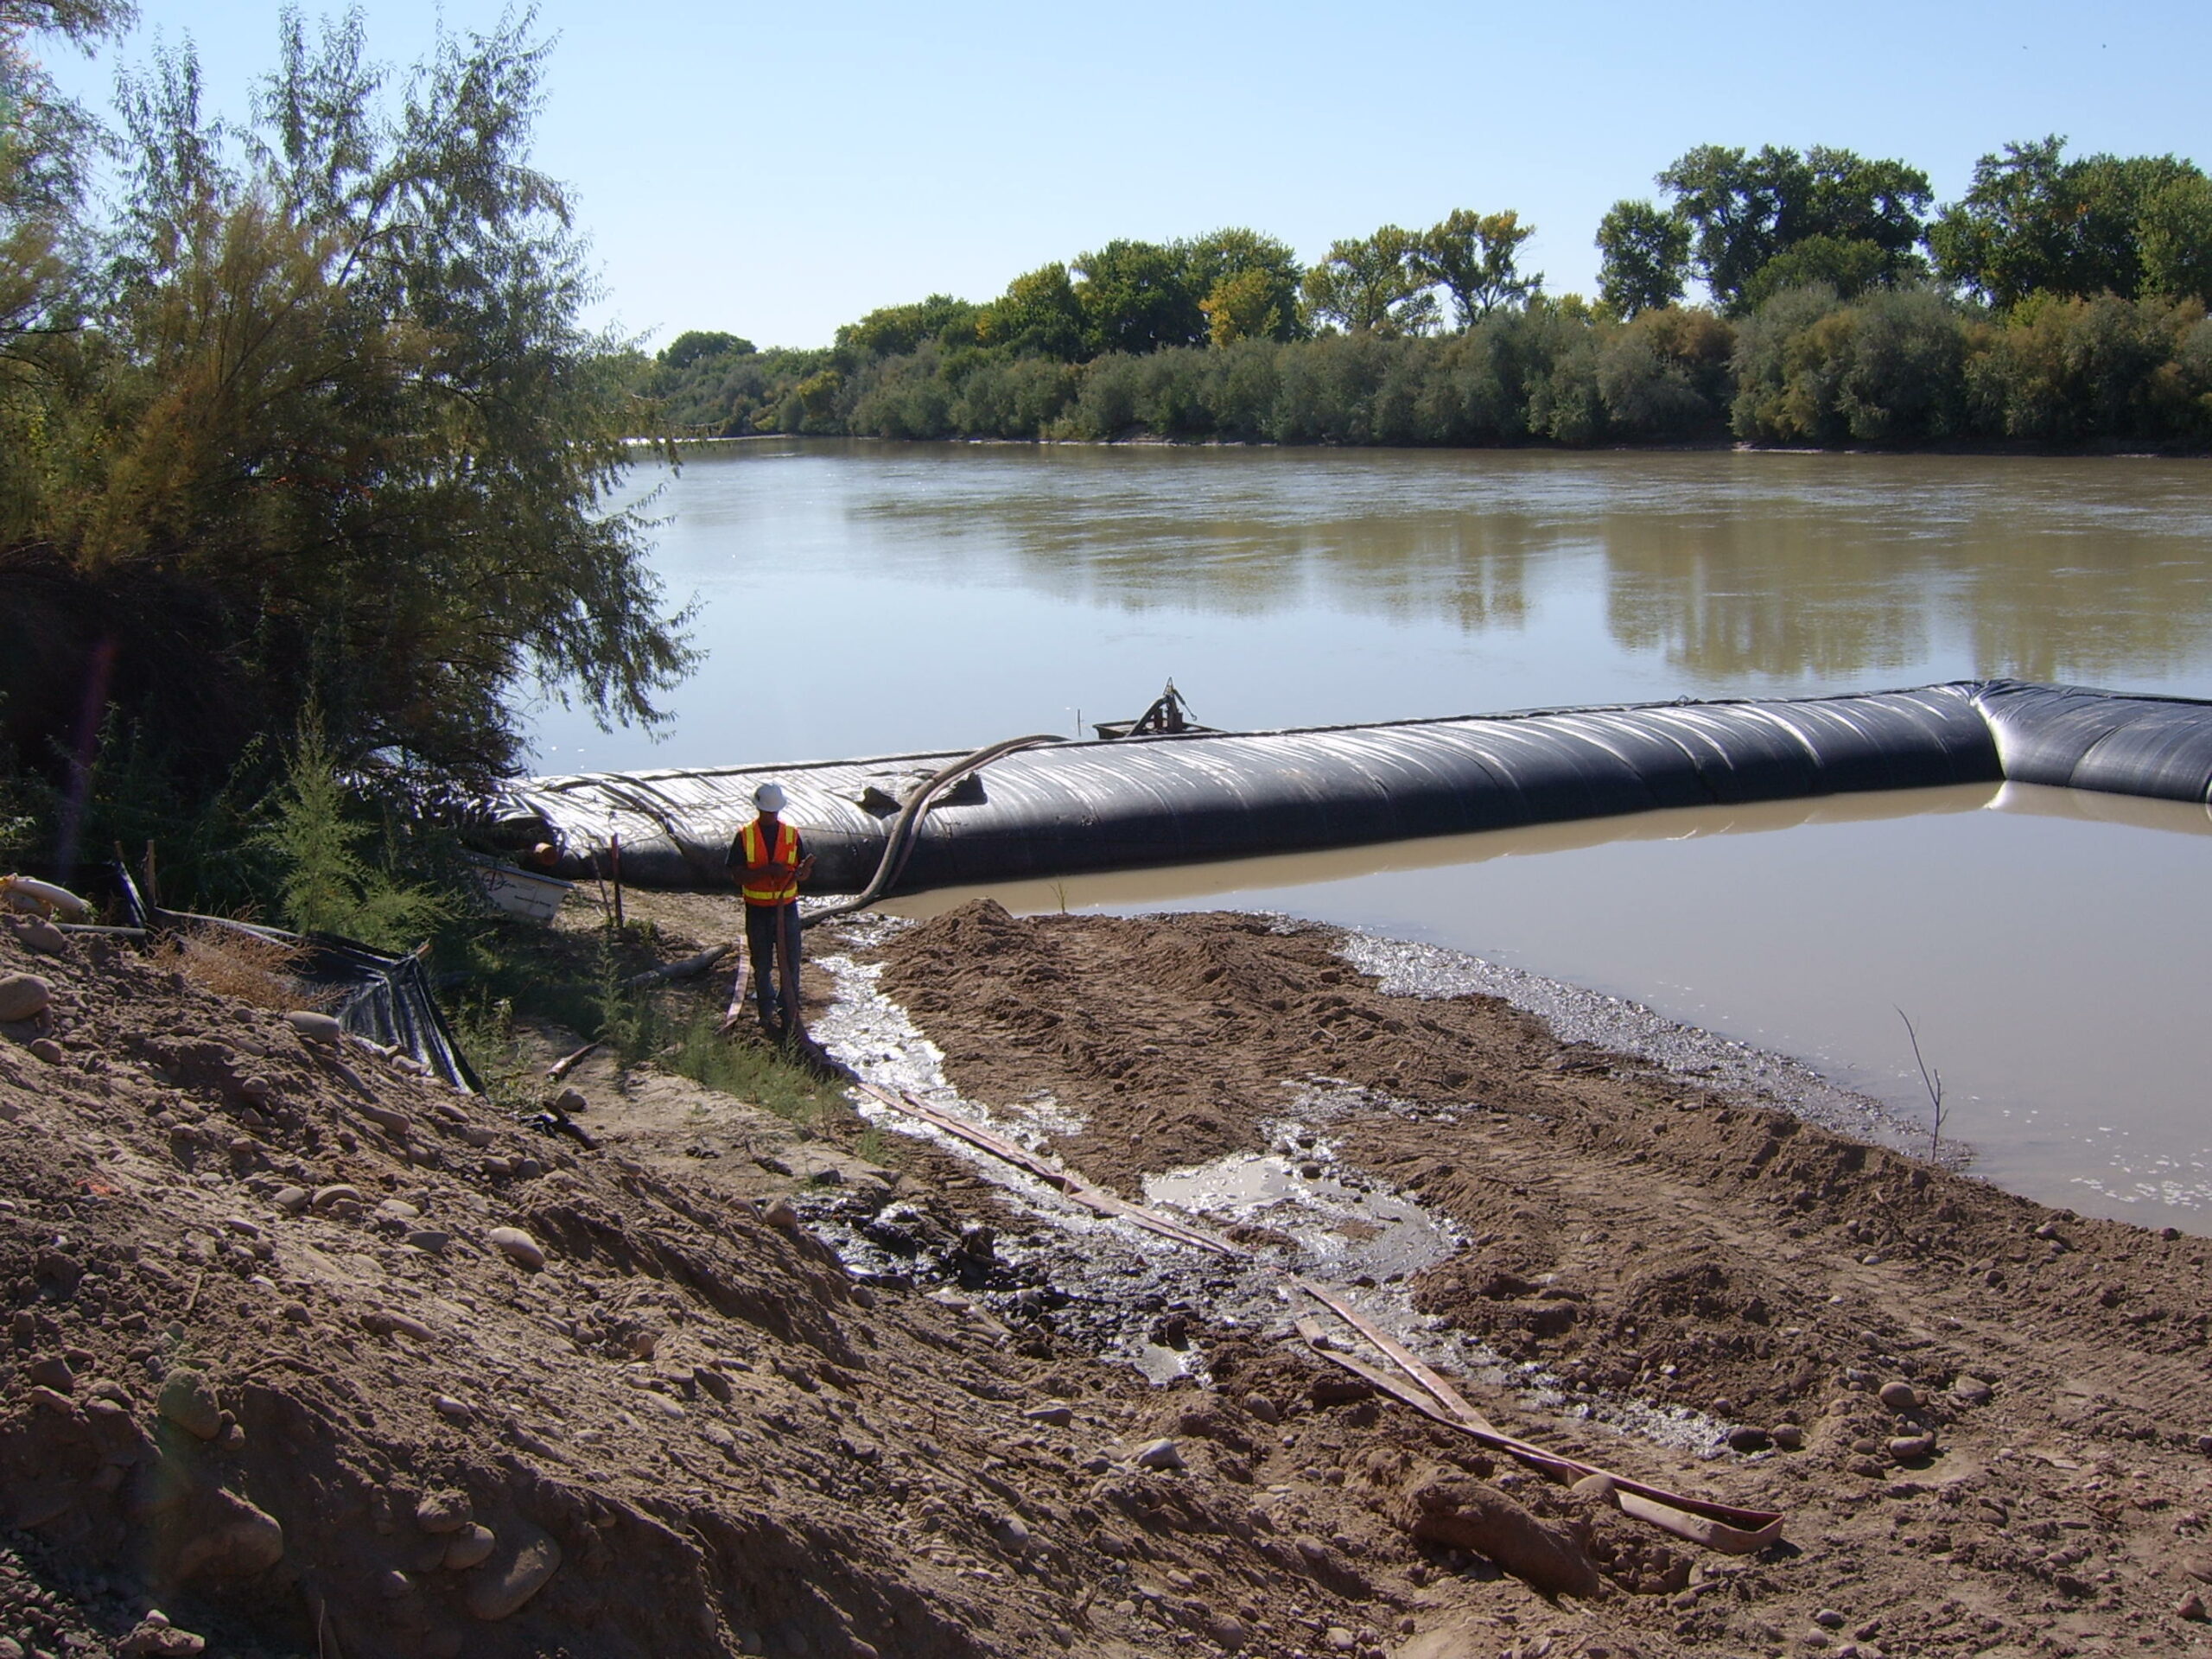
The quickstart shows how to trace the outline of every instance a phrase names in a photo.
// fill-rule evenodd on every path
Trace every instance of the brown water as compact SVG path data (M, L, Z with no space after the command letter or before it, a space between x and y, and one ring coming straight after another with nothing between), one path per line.
M1998 675L2212 696L2212 464L2187 461L1759 454L1348 452L773 442L702 451L674 477L641 467L639 488L661 487L658 565L676 597L696 597L706 667L673 697L674 734L659 745L541 710L539 756L549 770L725 763L949 748L1137 712L1171 673L1209 724L1252 728L1683 696L1804 695ZM1796 1056L1903 1107L1926 1104L1896 1008L1910 1013L1984 1174L2059 1203L2212 1231L2212 1127L2196 1042L2212 970L2212 850L2202 811L2044 791L1942 791L1635 819L1065 884L1070 906L1248 904L1422 938L1618 994ZM1061 894L1032 888L1002 894L1015 907L1057 907Z

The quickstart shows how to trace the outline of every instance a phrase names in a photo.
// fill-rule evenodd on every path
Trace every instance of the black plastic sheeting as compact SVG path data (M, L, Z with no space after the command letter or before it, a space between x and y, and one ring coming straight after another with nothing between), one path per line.
M1993 731L2005 777L2011 781L2203 804L2212 801L2212 702L2192 699L2145 697L2085 688L1995 682L1984 688L1977 700Z
M1972 682L1855 696L1605 707L1252 734L1214 734L1069 742L1007 755L924 818L899 891L1343 846L1680 807L2002 779L1999 740L1981 700L2008 687ZM892 803L957 756L944 753L849 761L533 779L512 785L492 812L505 839L550 837L563 850L563 874L607 877L618 836L624 881L647 887L726 888L726 850L760 781L778 779L817 859L815 892L858 892L880 860Z
M472 1094L481 1093L481 1082L458 1046L435 1001L429 978L417 957L390 957L354 941L323 933L300 934L220 918L168 912L147 904L128 870L117 866L124 902L137 926L163 931L194 926L228 927L304 949L301 961L285 971L306 986L337 993L335 1005L328 1008L346 1031L388 1048L396 1046L458 1090Z

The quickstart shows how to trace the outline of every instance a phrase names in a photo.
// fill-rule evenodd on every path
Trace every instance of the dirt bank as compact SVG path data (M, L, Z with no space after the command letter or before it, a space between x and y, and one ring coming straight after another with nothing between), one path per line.
M539 1135L357 1044L308 1041L279 1014L212 995L112 944L77 939L54 956L0 931L0 976L38 976L51 1006L0 1031L0 1268L13 1345L0 1455L0 1640L28 1652L383 1655L1479 1655L2192 1651L2205 1473L2204 1242L2072 1219L1585 1048L1489 1000L1386 997L1338 956L1333 934L1233 917L1022 921L975 906L930 924L842 943L944 1052L952 1083L1090 1177L1137 1196L1145 1176L1246 1151L1313 1182L1436 1217L1417 1270L1357 1294L1409 1298L1436 1352L1491 1351L1468 1385L1503 1427L1646 1480L1790 1514L1786 1543L1751 1558L1709 1554L1518 1470L1365 1389L1285 1333L1290 1308L1253 1293L1313 1255L1262 1216L1224 1230L1255 1253L1243 1266L1060 1221L970 1160L830 1112L797 1122L681 1078L594 1059L573 1075L593 1146ZM1133 1321L1190 1370L1158 1388L1120 1360ZM728 920L709 905L667 916L660 945L680 957ZM1115 1306L1084 1287L1106 1264L1129 1275ZM1792 1423L1803 1450L1751 1450L1764 1434ZM817 969L808 982L825 1020L841 979Z

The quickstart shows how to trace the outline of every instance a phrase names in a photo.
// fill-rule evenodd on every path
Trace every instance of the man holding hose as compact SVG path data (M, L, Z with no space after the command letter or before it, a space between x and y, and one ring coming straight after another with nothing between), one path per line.
M730 849L728 863L746 902L747 947L755 982L755 996L763 1030L772 1039L786 1042L801 1034L799 885L811 876L813 862L795 828L780 818L787 799L780 785L768 781L754 791L757 819L741 827Z

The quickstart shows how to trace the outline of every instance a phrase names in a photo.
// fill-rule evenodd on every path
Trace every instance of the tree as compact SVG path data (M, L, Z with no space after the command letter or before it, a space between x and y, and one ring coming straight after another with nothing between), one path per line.
M85 274L92 319L50 385L41 489L0 541L0 571L20 601L0 618L0 707L27 760L44 754L43 733L69 728L87 660L113 662L112 700L182 777L217 788L257 734L288 728L315 702L341 765L377 754L453 775L511 766L522 741L510 699L532 682L609 720L658 721L652 697L692 660L646 567L643 519L607 502L627 463L631 403L609 340L580 321L595 291L560 187L530 165L528 148L547 48L511 20L484 36L448 37L394 93L366 62L358 13L308 40L296 15L283 20L279 67L262 87L251 127L235 135L203 119L189 50L163 54L122 87L128 170L108 263Z
M1285 340L1301 337L1303 331L1298 301L1303 269L1294 251L1281 241L1244 227L1225 227L1193 240L1184 249L1185 280L1190 291L1202 296L1199 303L1212 345L1225 346L1241 339L1262 338Z
M1459 326L1465 329L1501 305L1521 306L1542 288L1541 273L1522 275L1516 267L1517 250L1535 232L1534 225L1523 225L1511 210L1482 216L1465 209L1456 209L1417 240L1411 255L1412 268L1429 283L1444 288L1450 294Z
M679 334L657 355L658 362L670 370L681 371L699 361L730 355L753 354L756 349L751 341L725 332L692 330Z
M1706 144L1689 151L1658 175L1657 183L1675 198L1674 209L1692 229L1692 265L1717 302L1732 313L1748 308L1747 289L1767 264L1796 245L1818 236L1840 243L1864 243L1872 251L1859 259L1885 283L1914 275L1922 269L1916 251L1931 194L1925 175L1896 161L1870 161L1846 149L1817 146L1800 153L1767 145L1754 155L1742 149Z
M1017 356L1049 358L1067 363L1081 360L1084 354L1084 316L1065 264L1054 263L1014 278L1001 298L985 308L978 321L978 336L983 345L1006 347Z
M1313 314L1351 334L1370 334L1387 338L1426 333L1435 324L1439 309L1427 276L1414 262L1420 238L1398 226L1385 226L1366 238L1333 242L1325 260L1308 271L1303 286L1306 302Z
M2179 299L2194 298L2212 308L2212 181L2200 173L2171 179L2145 198L2141 213L2142 292Z
M949 346L977 344L982 311L971 303L944 294L934 294L918 302L878 308L855 323L841 326L834 337L839 355L856 363L912 353L925 340L934 340Z
M1611 311L1624 319L1675 304L1682 297L1688 275L1691 229L1687 220L1646 200L1623 200L1616 202L1601 220L1594 242L1601 255L1599 283L1601 300Z
M2086 299L2107 291L2125 297L2167 290L2164 283L2191 281L2190 207L2206 176L2194 164L2171 156L2122 158L2101 154L2069 161L2063 156L2065 139L2054 134L2035 143L2006 144L2003 154L1980 157L1964 199L1944 208L1928 234L1938 271L1945 280L2008 310L2037 291Z
M1090 356L1115 353L1141 355L1167 346L1203 345L1208 338L1208 322L1199 306L1205 290L1194 288L1186 246L1118 238L1077 259L1074 294L1084 316L1085 346Z

